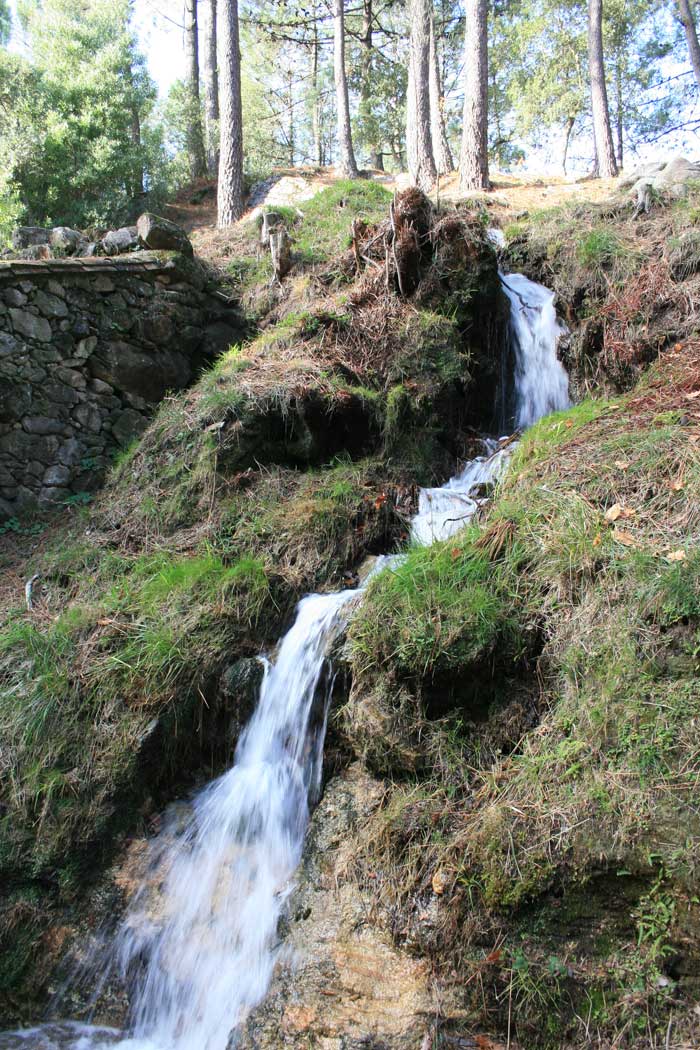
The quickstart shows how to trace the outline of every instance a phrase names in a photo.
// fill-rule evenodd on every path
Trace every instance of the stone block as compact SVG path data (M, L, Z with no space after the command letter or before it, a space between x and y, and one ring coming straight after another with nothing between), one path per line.
M3 295L4 302L9 306L20 308L27 304L28 299L26 294L15 288L7 288Z
M33 304L40 312L44 316L50 318L65 318L68 314L68 309L67 305L63 299L43 291L39 290L35 294L33 298Z
M54 418L43 416L35 416L22 418L22 428L29 434L39 435L44 436L54 434L63 434L66 426L65 422Z
M17 309L10 309L10 315L14 331L28 339L40 342L50 342L52 335L50 323L44 317L39 317L25 310Z
M43 476L43 485L53 487L65 487L70 481L71 472L68 466L61 464L54 464L47 469Z

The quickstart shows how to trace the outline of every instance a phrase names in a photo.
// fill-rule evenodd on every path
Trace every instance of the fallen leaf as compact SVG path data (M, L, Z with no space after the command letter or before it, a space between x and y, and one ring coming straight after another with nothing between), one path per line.
M637 512L634 508L623 508L620 516L625 519L629 519L635 517Z
M684 483L681 479L677 479L669 483L669 488L673 491L681 491L684 487Z
M625 472L629 467L629 462L622 460L618 460L614 462L615 467Z
M442 895L446 888L448 880L446 875L443 871L439 870L432 876L432 886L433 892L437 895Z
M674 345L674 348L673 348L675 352L680 352L683 348L683 344L679 342Z
M614 529L612 535L615 540L627 546L637 546L637 539L630 533L620 529Z
M596 547L600 545L601 541L601 536L599 532L594 538L592 542L593 547Z
M618 503L616 503L608 509L605 513L604 518L609 522L613 522L617 520L622 514L622 506Z
M569 429L573 427L573 421L569 419L570 420L566 420L565 425L566 428Z
M686 556L684 549L680 549L670 553L666 556L666 560L670 562L679 562L685 560Z

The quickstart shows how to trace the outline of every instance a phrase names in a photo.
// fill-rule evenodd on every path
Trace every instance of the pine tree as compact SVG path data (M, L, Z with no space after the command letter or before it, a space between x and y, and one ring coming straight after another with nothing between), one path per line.
M438 174L446 174L454 171L454 163L446 131L443 110L444 101L440 74L440 70L434 14L431 13L430 34L429 69L430 116L433 151Z
M695 79L700 88L700 46L698 39L695 23L689 0L678 0L678 5L680 13L680 20L683 27L688 47L689 55Z
M349 96L345 62L345 21L344 0L334 0L334 72L336 95L339 161L338 170L345 178L358 178L358 172L353 147L349 103Z
M464 104L463 127L460 163L460 185L462 192L489 188L488 151L488 33L487 22L488 0L465 0Z
M184 37L185 43L186 77L188 95L187 132L190 173L193 180L206 174L206 159L202 126L199 81L199 58L198 35L197 0L185 0L185 30Z
M232 225L242 214L244 199L242 103L241 94L241 66L238 11L238 0L218 0L217 11L217 31L219 62L220 126L220 149L218 191L218 226L223 227Z
M408 70L408 84L406 108L406 143L409 173L413 182L420 188L428 192L433 186L437 177L437 170L434 156L431 129L430 86L430 45L432 0L409 0L408 13L410 28Z
M617 175L617 164L615 158L605 78L602 29L602 0L588 0L588 40L589 72L594 134L598 174L605 178Z
M210 176L215 176L218 169L219 100L216 23L217 19L217 0L205 0L205 16L203 21L202 78L204 89L207 171Z

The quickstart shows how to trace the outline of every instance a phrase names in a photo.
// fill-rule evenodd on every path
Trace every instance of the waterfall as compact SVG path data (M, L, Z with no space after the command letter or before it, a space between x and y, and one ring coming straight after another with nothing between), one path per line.
M133 898L111 946L111 959L123 976L139 966L126 1036L116 1030L56 1022L31 1030L0 1034L0 1050L96 1049L109 1046L130 1050L227 1050L230 1035L265 997L277 958L277 929L301 856L310 809L319 792L327 709L332 687L327 648L343 625L367 581L359 588L304 598L272 664L267 662L257 708L238 743L233 768L197 794L184 827L167 825L151 843L149 875ZM545 414L569 405L567 376L555 353L562 329L556 318L553 293L520 275L509 275L501 279L511 307L511 328L515 365L516 420L518 427L526 427ZM472 518L485 497L484 487L498 479L516 443L510 439L484 438L482 453L442 487L420 489L419 509L410 529L413 542L425 544L450 537ZM396 559L401 555L378 559L372 575Z
M549 413L569 407L568 376L557 356L558 340L565 330L556 317L553 292L519 274L501 275L501 282L510 303L510 330L515 359L515 393L516 411L515 422L518 429L526 428Z

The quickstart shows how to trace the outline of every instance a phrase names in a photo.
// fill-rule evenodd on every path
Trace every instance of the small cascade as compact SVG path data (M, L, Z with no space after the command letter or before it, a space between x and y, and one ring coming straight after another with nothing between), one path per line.
M138 969L127 1033L64 1022L18 1032L0 1033L0 1049L91 1050L110 1046L130 1050L226 1050L233 1033L266 995L277 957L277 928L301 857L310 808L319 793L327 710L333 683L327 649L367 583L360 587L331 594L307 596L300 602L294 624L281 641L275 661L267 664L256 711L238 743L233 768L196 795L183 827L166 826L150 845L148 878L132 900L110 949L111 964L124 977ZM556 318L553 293L520 275L501 278L511 306L511 329L515 362L516 421L519 429L569 404L567 374L557 358L557 344L562 328ZM411 525L411 541L425 545L451 537L472 518L503 470L516 444L512 439L483 438L483 452L442 487L421 489L418 512ZM402 556L379 558L371 576Z
M419 508L411 526L411 539L417 544L426 545L449 538L470 521L488 497L488 489L500 476L514 447L512 442L499 441L486 437L483 441L484 454L469 461L462 472L439 488L421 488L419 494Z
M515 422L517 430L528 427L547 414L569 407L568 376L557 356L558 341L565 330L557 318L554 304L555 293L519 274L501 275L501 283L510 303L510 332L515 361L515 374L514 378L516 411Z

